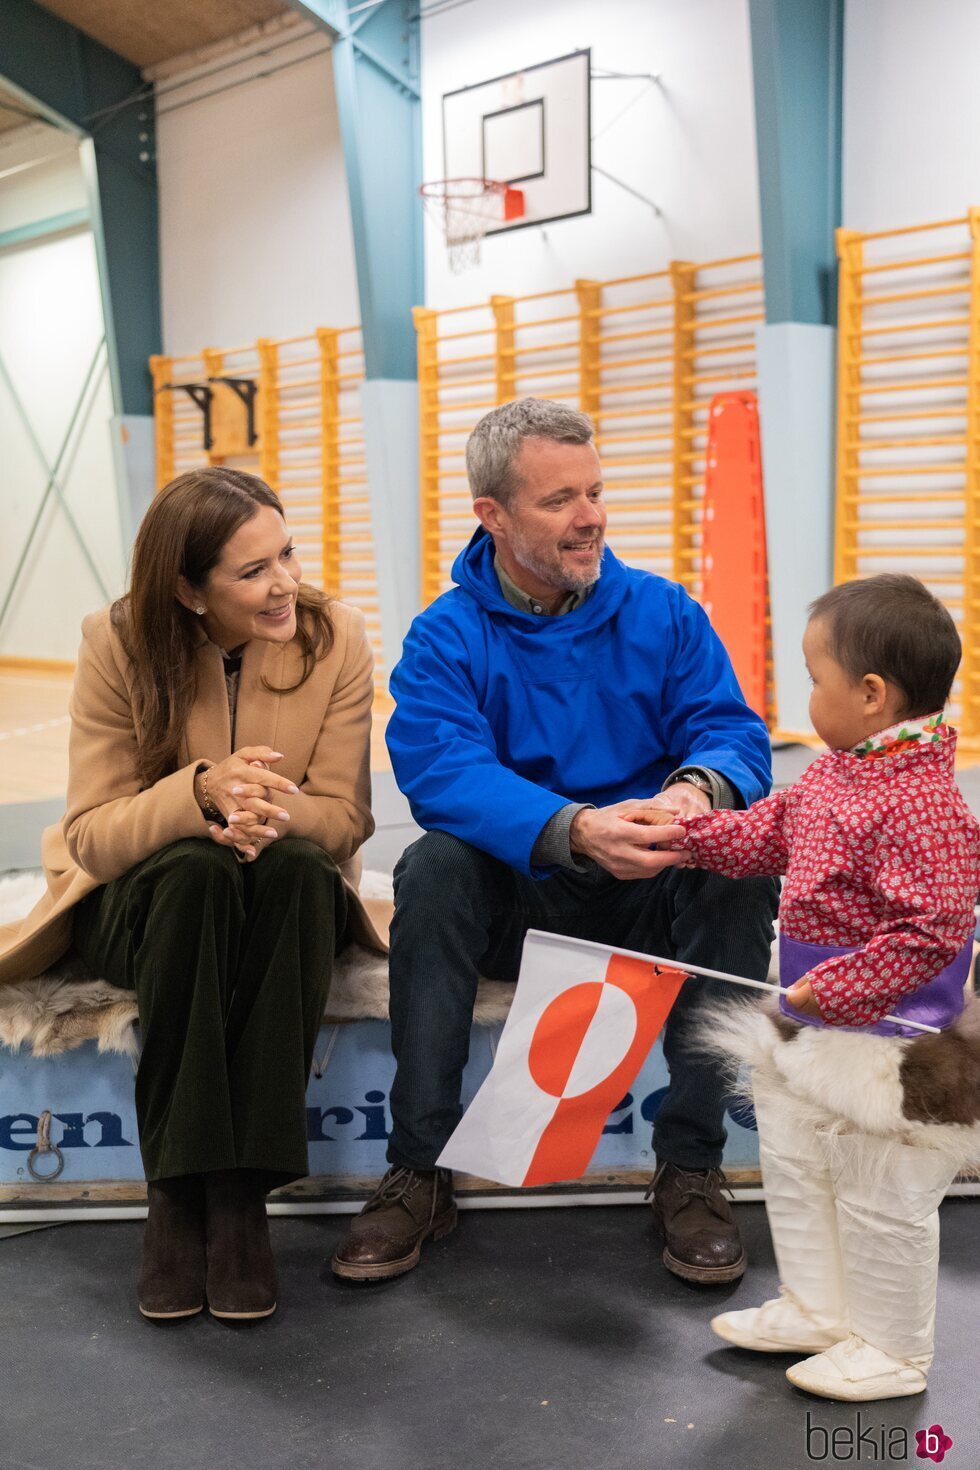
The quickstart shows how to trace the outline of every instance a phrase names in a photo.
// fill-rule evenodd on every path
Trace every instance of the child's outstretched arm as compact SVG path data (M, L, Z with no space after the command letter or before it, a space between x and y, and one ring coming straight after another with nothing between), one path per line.
M791 793L790 789L774 793L743 811L719 810L692 817L682 817L651 808L641 808L623 815L626 821L654 826L662 825L664 817L687 834L678 841L671 841L671 847L690 852L693 866L701 867L728 877L776 876L785 872L789 857L787 822Z

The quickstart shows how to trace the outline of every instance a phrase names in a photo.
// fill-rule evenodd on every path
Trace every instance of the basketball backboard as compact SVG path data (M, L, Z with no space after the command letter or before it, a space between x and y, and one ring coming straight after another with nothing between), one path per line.
M525 205L521 218L490 225L489 235L591 212L590 100L590 51L584 50L443 95L444 160L446 178L481 177L513 185L523 190Z

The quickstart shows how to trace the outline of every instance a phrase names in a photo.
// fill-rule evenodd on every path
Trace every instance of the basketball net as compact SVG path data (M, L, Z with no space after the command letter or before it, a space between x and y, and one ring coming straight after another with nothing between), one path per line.
M427 210L445 236L451 271L458 274L479 263L483 239L491 225L519 218L524 214L524 196L522 191L497 181L480 178L459 178L440 180L423 184L420 191Z

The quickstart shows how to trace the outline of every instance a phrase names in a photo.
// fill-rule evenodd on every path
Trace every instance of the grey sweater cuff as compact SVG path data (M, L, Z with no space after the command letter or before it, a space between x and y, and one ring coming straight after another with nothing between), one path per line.
M688 764L677 769L667 777L660 790L664 791L681 776L686 772L692 772L704 777L710 782L712 809L734 809L741 804L736 798L735 790L726 778L718 772L701 766Z
M570 848L570 827L577 813L585 809L595 809L594 804L572 802L559 809L542 828L534 844L531 855L531 864L535 867L561 867L578 872L587 872L594 866L590 858L573 854Z

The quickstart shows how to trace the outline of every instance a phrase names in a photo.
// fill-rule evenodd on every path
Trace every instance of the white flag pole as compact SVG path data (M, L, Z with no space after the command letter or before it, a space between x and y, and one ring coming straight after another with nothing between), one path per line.
M760 982L724 972L720 972L675 961L670 961L650 956L653 963L691 974L722 980L745 987L785 994L780 986L772 982ZM880 1019L930 1034L941 1034L941 1029L924 1023L920 1023L892 1014L888 1014Z
M596 946L613 949L617 953L692 975L721 980L748 988L778 993L785 993L779 985L772 982L762 982L735 975L660 957L610 946ZM889 1013L881 1019L928 1034L941 1035L941 1028L917 1022ZM591 941L575 940L576 945L590 945ZM531 933L544 931L527 931Z

